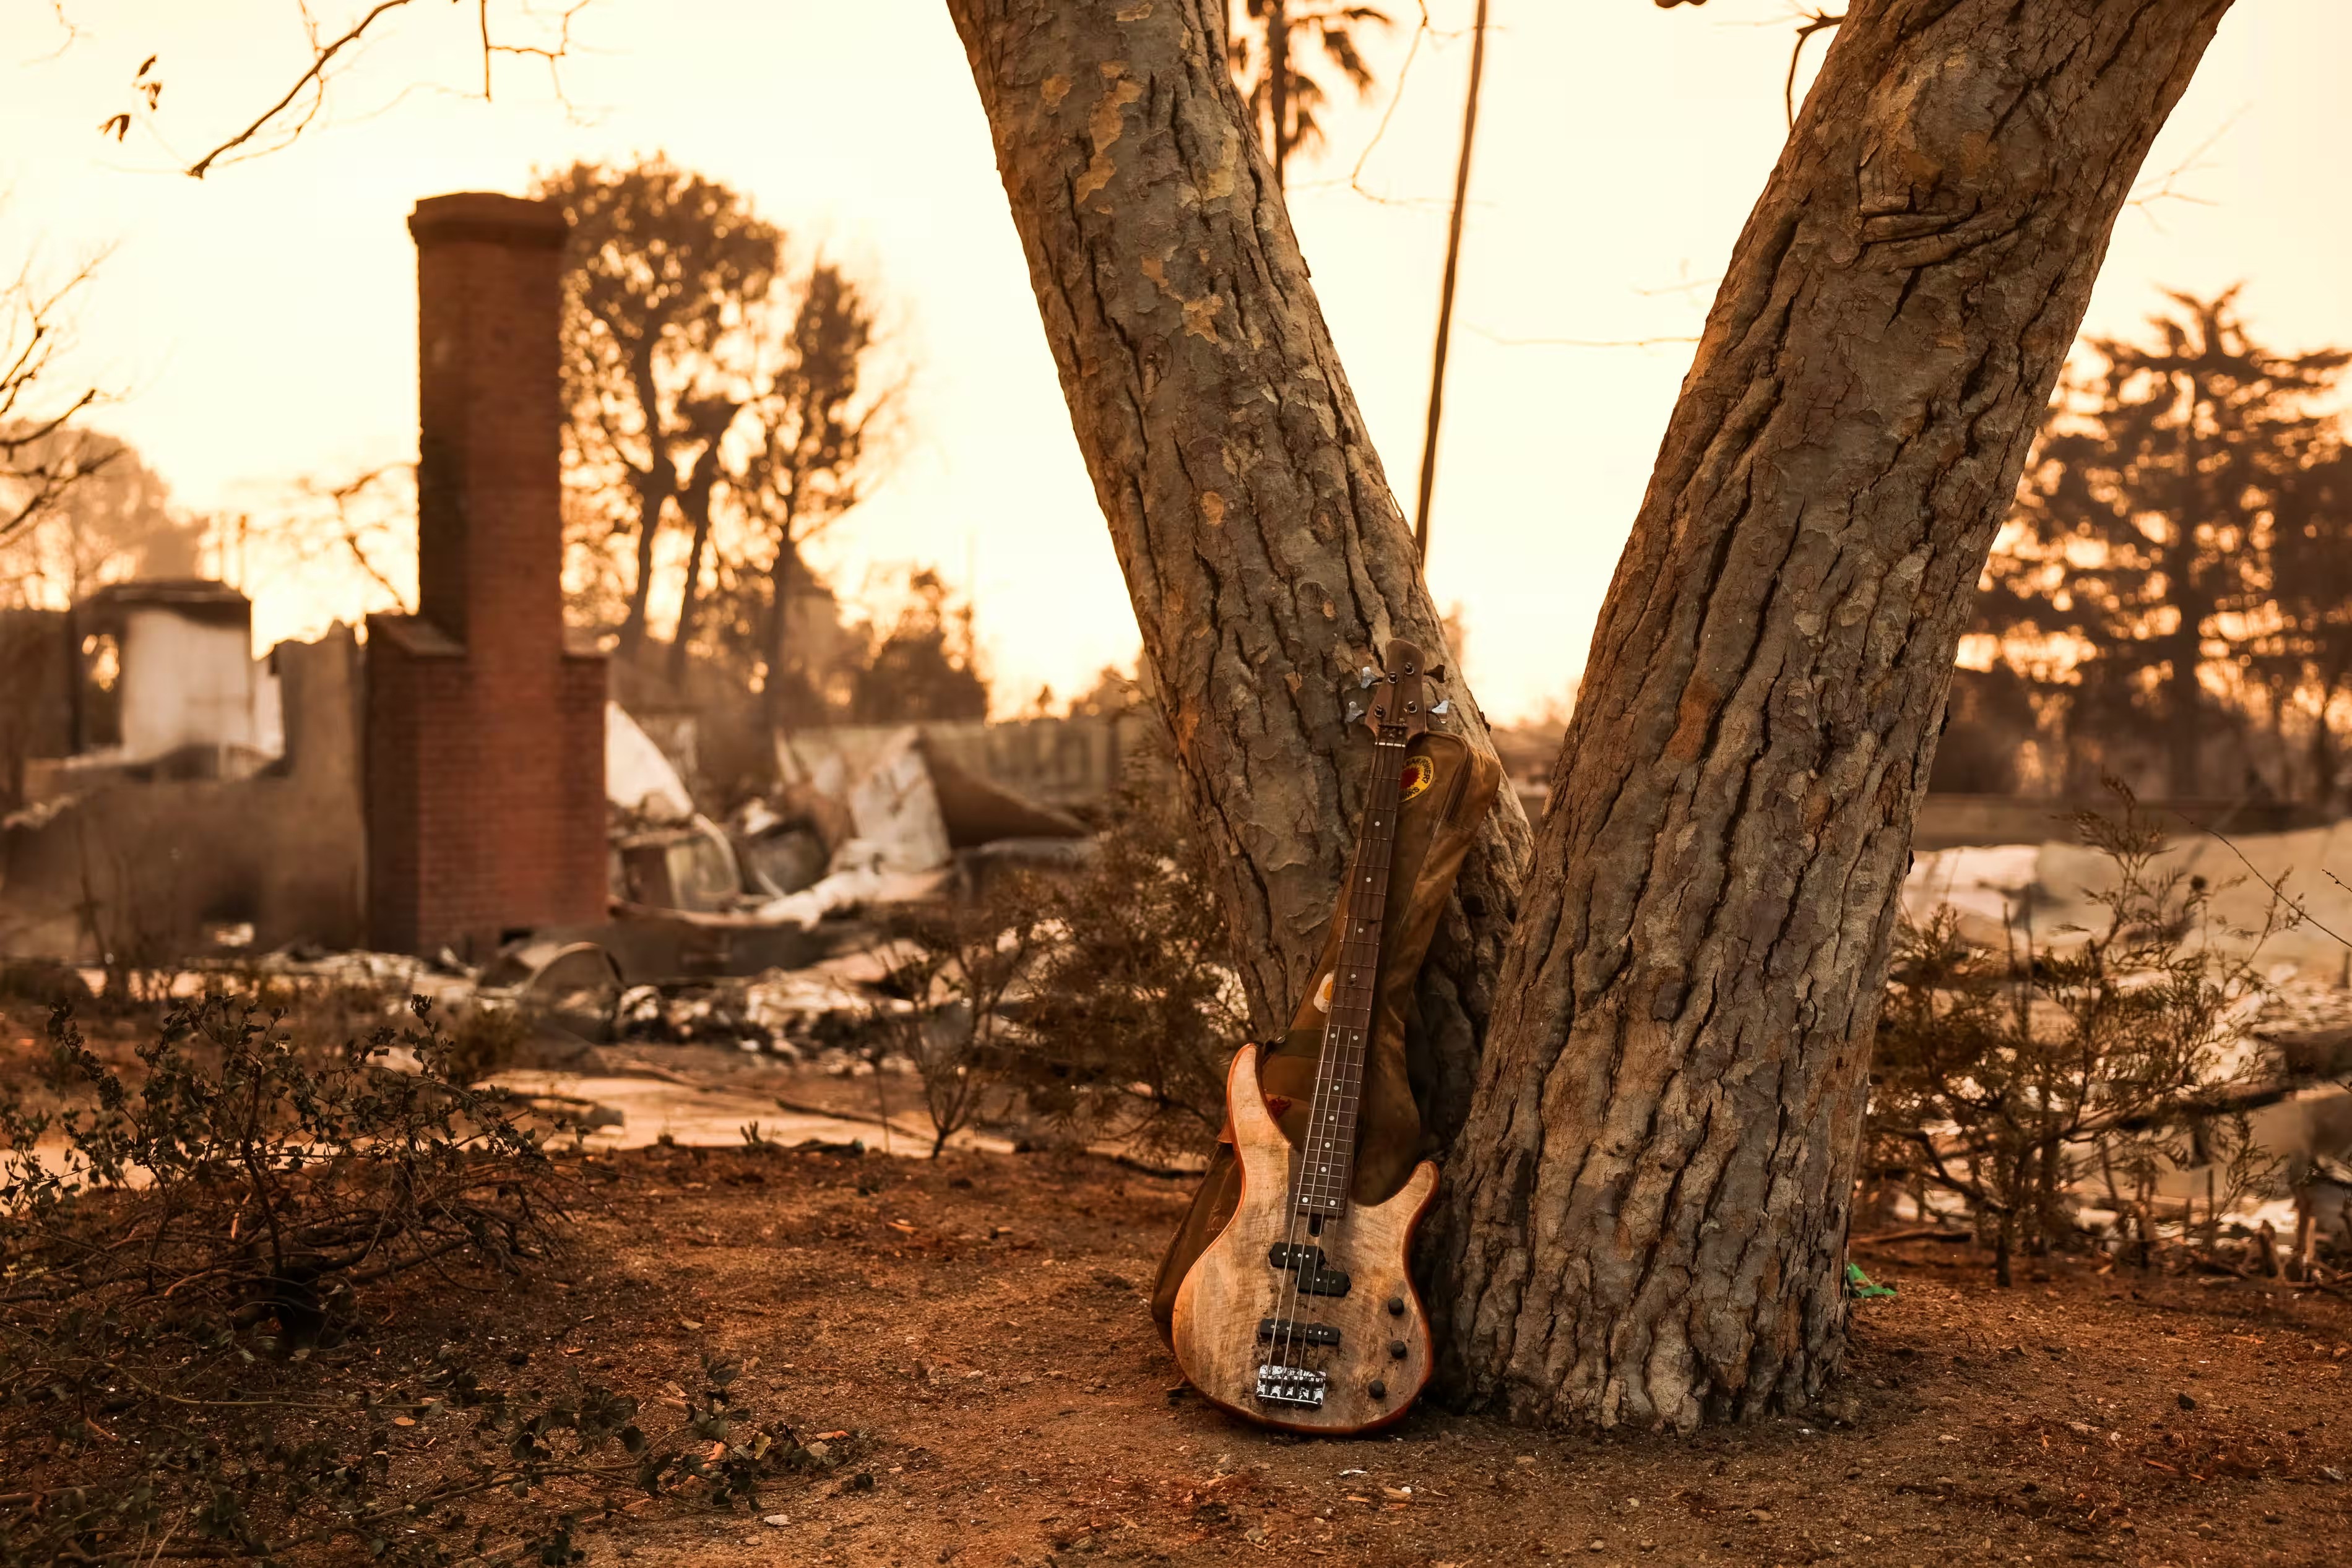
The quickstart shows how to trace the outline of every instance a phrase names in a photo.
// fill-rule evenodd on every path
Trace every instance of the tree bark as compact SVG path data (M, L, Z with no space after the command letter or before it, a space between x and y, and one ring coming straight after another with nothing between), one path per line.
M1602 612L1503 971L1471 1117L1451 1159L1436 1308L1447 1312L1444 1371L1456 1396L1524 1421L1676 1427L1808 1404L1837 1363L1843 1331L1843 1255L1873 1033L1912 827L1975 586L2134 176L2229 0L1853 0L1780 161L1738 243Z
M1051 0L948 0L969 55L1073 423L1129 585L1156 695L1171 727L1183 791L1217 846L1255 1030L1275 1038L1298 998L1333 904L1364 782L1363 747L1349 745L1340 685L1391 635L1445 645L1405 528L1321 319L1275 177L1226 66L1223 0L1127 0L1079 6ZM1419 1024L1408 1040L1433 1132L1449 1138L1463 1117L1529 834L1508 792L1470 855L1421 979ZM1462 735L1489 748L1483 720L1458 678L1452 682Z

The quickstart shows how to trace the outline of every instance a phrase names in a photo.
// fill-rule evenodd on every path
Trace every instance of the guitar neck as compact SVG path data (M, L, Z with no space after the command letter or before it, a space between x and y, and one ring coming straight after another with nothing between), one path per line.
M1338 1216L1348 1207L1365 1063L1374 1023L1385 904L1408 738L1402 729L1376 737L1370 785L1355 849L1337 915L1342 931L1331 976L1330 1000L1308 1124L1295 1180L1297 1211L1311 1216Z

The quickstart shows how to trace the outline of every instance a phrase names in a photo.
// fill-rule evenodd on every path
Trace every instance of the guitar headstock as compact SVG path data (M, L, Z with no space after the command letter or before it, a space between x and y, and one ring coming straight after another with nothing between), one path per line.
M1391 639L1383 651L1381 670L1366 666L1359 674L1360 692L1349 705L1349 720L1360 719L1378 739L1409 740L1429 731L1433 714L1443 716L1447 705L1444 699L1433 699L1431 686L1444 678L1444 666L1423 668L1419 646L1402 639Z

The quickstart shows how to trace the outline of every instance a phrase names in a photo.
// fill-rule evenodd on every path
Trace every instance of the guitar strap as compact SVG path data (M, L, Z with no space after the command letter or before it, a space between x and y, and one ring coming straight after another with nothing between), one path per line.
M1412 1084L1431 1082L1435 1073L1413 1071L1420 1042L1412 1028L1414 983L1461 867L1503 777L1500 764L1452 733L1432 732L1415 739L1408 752L1392 854L1378 978L1379 1002L1362 1089L1351 1199L1359 1204L1378 1204L1397 1193L1420 1160L1433 1155ZM1304 1135L1322 1042L1330 977L1339 942L1336 921L1286 1034L1261 1057L1261 1083L1269 1112L1294 1145ZM1162 1260L1153 1288L1150 1309L1163 1340L1170 1337L1176 1293L1194 1261L1230 1220L1240 1198L1239 1172L1228 1127Z

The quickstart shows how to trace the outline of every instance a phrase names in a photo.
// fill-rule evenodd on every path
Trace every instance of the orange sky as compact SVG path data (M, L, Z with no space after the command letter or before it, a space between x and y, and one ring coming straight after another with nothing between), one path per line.
M112 246L81 322L76 365L122 392L102 423L132 440L193 507L248 507L302 475L335 478L414 453L414 258L402 225L416 197L464 188L520 190L535 167L656 151L737 185L801 241L851 258L887 294L917 365L912 445L890 484L845 526L833 559L853 591L871 562L926 559L974 589L982 641L1008 705L1048 681L1066 693L1105 662L1132 659L1136 631L1046 353L966 66L940 0L597 0L580 16L562 106L533 63L505 59L486 105L467 8L419 2L361 52L314 131L290 148L194 183L173 171L277 96L307 57L293 0L65 0L69 41L45 0L1 0L0 262L60 266ZM1465 606L1467 673L1492 714L1525 713L1570 688L1690 350L1686 344L1595 348L1538 340L1619 340L1689 335L1781 141L1789 0L1729 0L1664 13L1644 0L1496 0L1429 569L1436 598ZM2241 0L2149 162L2145 185L2179 191L2124 214L2087 328L2127 332L2168 286L2208 291L2240 280L2255 329L2283 348L2352 342L2352 198L2342 169L2352 142L2352 5L2343 0ZM1334 115L1332 153L1294 171L1294 214L1339 348L1401 496L1413 481L1472 0L1429 0L1433 21L1387 132L1353 190L1347 180L1388 99ZM304 632L359 607L356 584L254 582L261 637ZM119 146L95 134L150 53L166 87L159 115ZM1415 0L1387 0L1406 24L1372 49L1389 85L1414 34ZM313 5L329 32L357 5Z

